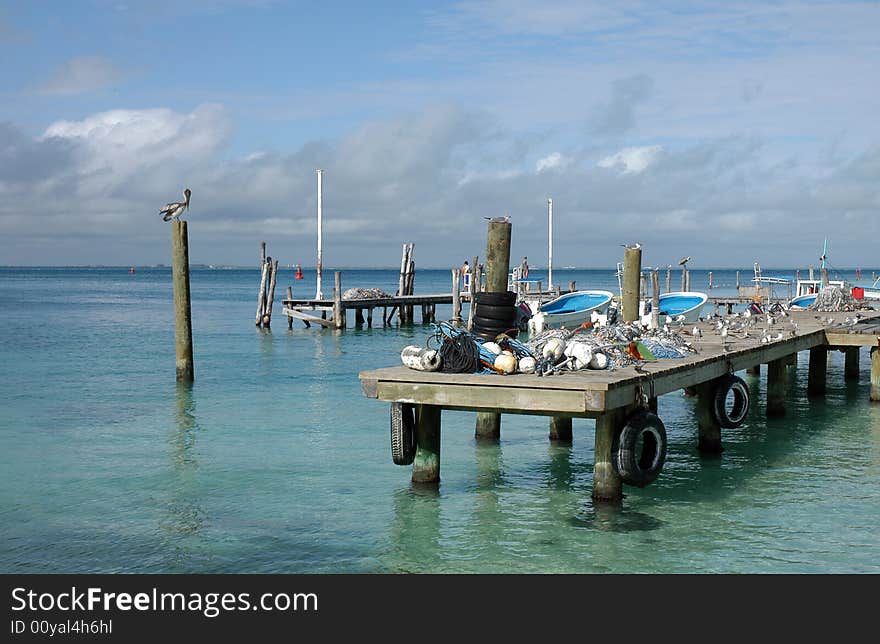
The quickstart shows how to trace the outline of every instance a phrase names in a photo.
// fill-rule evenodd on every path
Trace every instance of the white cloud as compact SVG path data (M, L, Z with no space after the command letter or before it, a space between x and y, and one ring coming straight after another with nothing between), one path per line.
M559 152L554 152L540 159L536 163L536 172L541 172L565 167L567 165L571 162L570 158L566 157Z
M51 78L36 87L38 93L49 95L71 95L93 91L111 85L120 81L126 76L123 71L110 61L104 58L95 56L85 56L74 58L65 62L56 69Z
M639 174L653 164L663 150L662 146L658 145L651 146L625 148L612 155L607 156L601 159L597 164L599 167L619 170L623 174Z

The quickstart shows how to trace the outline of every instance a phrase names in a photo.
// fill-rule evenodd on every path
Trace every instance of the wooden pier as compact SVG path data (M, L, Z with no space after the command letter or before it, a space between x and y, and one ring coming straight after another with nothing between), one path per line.
M415 449L412 474L414 483L439 483L440 476L441 413L443 409L476 411L480 415L509 413L550 416L551 439L571 440L571 418L595 418L596 428L593 498L600 501L619 501L622 497L622 480L612 453L629 416L641 408L657 409L657 396L682 389L696 392L698 409L698 448L704 452L720 452L722 431L714 407L719 383L733 373L767 364L767 415L784 415L787 368L800 351L810 351L809 395L824 394L827 350L840 350L846 352L846 378L858 377L859 347L871 346L871 401L880 401L880 311L861 311L858 323L842 324L846 318L856 319L854 313L821 313L813 311L793 311L769 329L769 336L783 338L762 342L762 324L751 329L749 338L730 333L726 339L715 333L712 322L698 322L703 337L692 340L699 353L684 358L660 360L614 370L582 370L541 377L524 374L511 375L453 374L417 371L400 366L360 372L363 394L382 401L412 405L415 411L414 433ZM690 332L694 324L681 332Z

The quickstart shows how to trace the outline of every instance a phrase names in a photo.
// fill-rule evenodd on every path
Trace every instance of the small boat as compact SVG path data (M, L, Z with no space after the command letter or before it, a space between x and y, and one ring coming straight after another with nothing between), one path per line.
M601 290L582 290L570 292L540 306L539 310L529 321L529 332L538 333L547 328L557 328L563 326L571 329L591 320L592 313L601 314L606 312L613 298L613 292Z
M808 293L806 294L798 296L789 301L789 308L801 308L806 309L814 303L819 293Z
M691 323L698 321L703 307L708 299L708 295L701 292L682 291L665 293L659 296L659 321L661 325L674 322ZM649 300L645 304L645 312L641 320L645 324L650 322L651 314Z
M790 300L788 304L789 308L799 308L806 309L814 303L820 291L825 287L821 280L797 280L796 285L796 294L794 298ZM829 280L827 286L839 288L845 292L850 292L850 287L844 280Z

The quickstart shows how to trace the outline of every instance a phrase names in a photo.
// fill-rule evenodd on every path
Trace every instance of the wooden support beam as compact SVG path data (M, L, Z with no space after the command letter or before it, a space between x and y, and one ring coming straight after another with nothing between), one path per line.
M620 431L625 421L627 409L620 408L605 412L596 419L592 497L594 502L620 502L622 498L622 481L613 464L612 446L615 434Z
M452 321L455 326L460 326L462 322L461 313L460 278L460 268L452 268Z
M510 255L510 243L512 226L509 222L497 221L489 221L488 226L485 269L486 273L486 292L507 292Z
M441 415L441 408L436 406L419 404L415 406L415 434L416 450L413 462L412 479L413 483L428 484L438 484L440 480Z
M871 352L870 393L870 400L873 402L880 402L880 347L872 347Z
M632 322L638 318L641 264L641 248L627 246L624 251L624 266L622 304L622 314L624 322Z
M549 440L556 442L572 442L573 438L572 427L572 418L563 416L551 416L549 426Z
M476 416L475 439L483 442L492 442L500 440L501 428L501 414L492 412L477 412Z
M191 313L190 278L189 271L187 222L178 219L172 222L171 230L173 294L175 321L176 381L181 382L194 382L194 370Z
M359 307L355 309L355 324L359 326L363 326L364 322L363 308Z
M767 395L766 412L768 416L784 416L786 412L785 409L785 400L787 381L787 372L784 357L768 362L767 387Z
M704 454L718 454L722 452L721 429L713 411L717 380L712 380L697 385L697 404L696 408L698 424L698 450Z
M333 320L336 329L344 329L346 326L346 313L342 303L341 272L337 270L334 275L335 288L334 289Z
M292 294L292 287L288 286L287 289L287 297L288 301L293 299ZM288 322L288 326L289 330L292 330L293 326L293 319L295 319L291 316L287 316Z
M827 362L828 353L827 346L822 345L809 350L809 365L807 390L808 396L820 396L825 394L826 388Z
M858 380L859 376L860 360L860 351L859 347L847 347L844 351L845 359L844 374L845 380Z
M368 328L372 328L373 322L373 307L369 307L367 310L367 322Z

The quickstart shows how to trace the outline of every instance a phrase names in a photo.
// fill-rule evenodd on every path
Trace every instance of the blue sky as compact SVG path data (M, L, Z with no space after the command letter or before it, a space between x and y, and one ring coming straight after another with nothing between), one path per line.
M167 264L168 231L157 210L191 187L191 262L252 265L262 239L282 262L311 265L315 254L315 168L324 168L325 266L395 266L403 241L415 241L419 266L452 266L484 250L486 216L511 215L514 253L540 265L547 246L546 200L554 199L554 264L613 267L623 242L641 241L648 265L666 265L687 253L695 266L808 265L817 260L823 237L829 237L829 256L837 266L877 265L875 245L880 201L880 30L878 2L750 2L720 3L543 1L318 3L228 0L157 2L82 0L75 2L0 2L0 264Z

